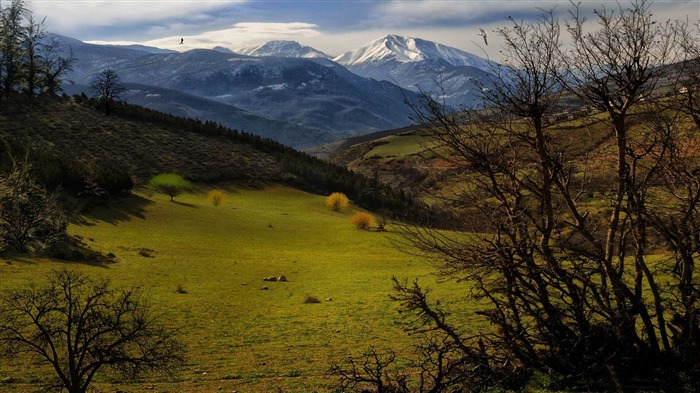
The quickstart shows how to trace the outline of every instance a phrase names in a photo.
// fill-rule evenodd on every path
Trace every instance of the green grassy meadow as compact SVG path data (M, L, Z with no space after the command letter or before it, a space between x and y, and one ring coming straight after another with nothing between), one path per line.
M433 300L439 299L445 304L460 302L468 291L464 286L448 283L436 284L429 262L393 248L390 233L357 231L348 221L355 208L336 213L325 207L323 197L280 186L262 189L227 189L228 197L220 206L213 206L206 199L207 188L169 200L167 196L142 190L113 203L112 207L96 209L70 225L69 232L81 236L92 249L116 255L118 262L99 266L58 261L18 258L0 262L0 288L10 289L39 278L53 269L67 267L98 277L108 276L117 287L139 287L151 301L155 312L166 314L168 323L180 329L188 349L188 364L173 380L158 376L127 383L104 374L95 386L101 391L211 392L217 390L247 392L285 391L294 392L330 391L332 382L324 376L331 362L340 362L372 345L392 348L403 354L410 353L411 340L401 329L402 314L388 296L392 292L391 277L412 279L417 277L432 289ZM25 358L0 360L0 392L35 392L51 375L49 371ZM285 275L289 282L263 282L263 277ZM322 301L318 304L304 304L306 296L314 296ZM473 314L462 305L459 312L469 319ZM178 286L187 293L177 293Z
M434 145L429 134L425 132L409 132L411 133L400 134L384 137L374 142L375 146L364 155L365 159L373 157L384 159L395 158L400 158L424 153L426 149L430 148Z

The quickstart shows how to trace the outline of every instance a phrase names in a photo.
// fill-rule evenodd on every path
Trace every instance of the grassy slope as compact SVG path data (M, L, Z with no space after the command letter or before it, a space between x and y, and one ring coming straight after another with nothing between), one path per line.
M449 192L455 187L459 188L462 180L455 176L453 163L446 161L434 152L442 150L436 143L431 141L428 131L415 131L394 135L352 146L335 154L331 160L365 176L372 176L375 170L379 169L380 180L399 189L424 191L418 194L430 201L431 195ZM556 141L565 147L574 160L584 160L587 152L593 154L610 154L604 149L612 136L608 124L604 121L605 115L600 113L576 119L561 122L552 132Z
M92 248L118 255L118 262L107 267L21 259L0 263L0 280L2 288L16 287L57 267L68 266L95 276L109 276L117 286L139 286L155 304L157 312L167 312L173 325L180 327L188 343L189 363L176 382L167 382L157 378L133 384L105 384L105 378L98 387L104 391L119 389L135 392L150 391L151 385L164 392L211 392L221 386L224 391L260 392L269 391L328 391L329 380L323 376L331 361L339 362L371 345L390 346L408 353L410 342L398 324L397 306L388 299L391 289L391 275L410 279L420 276L423 283L434 283L428 264L393 248L389 240L390 234L356 231L348 221L355 208L337 214L326 208L322 197L283 187L261 190L230 190L229 197L221 206L215 207L206 202L205 190L175 198L179 203L169 203L166 196L143 193L128 197L111 209L96 210L82 221L71 225L70 232L84 237ZM0 363L0 381L12 376L18 382L0 385L0 391L27 392L35 390L46 374L38 367L25 368L24 359ZM445 303L460 300L456 285L442 284L433 293ZM288 283L263 282L261 278L273 275L287 275ZM323 300L321 304L302 304L308 294ZM150 249L151 258L140 255L139 249ZM175 293L180 284L188 294Z
M274 179L280 171L274 159L249 145L234 143L228 139L208 137L188 130L141 121L132 121L113 116L107 117L97 110L65 100L49 100L33 104L19 105L12 110L0 113L0 138L17 139L19 143L48 155L77 157L85 163L100 162L110 162L120 166L126 166L137 182L143 182L155 174L163 172L176 172L190 180L202 182L228 180Z

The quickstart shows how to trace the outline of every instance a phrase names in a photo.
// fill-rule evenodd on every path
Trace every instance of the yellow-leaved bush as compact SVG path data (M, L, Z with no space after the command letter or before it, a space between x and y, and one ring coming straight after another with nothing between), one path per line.
M368 231L374 221L374 217L371 214L363 212L358 212L353 215L350 220L353 225L359 230Z
M227 198L227 194L224 191L216 189L211 191L210 191L207 196L208 201L214 205L214 206L218 206Z
M334 192L326 198L326 206L330 207L333 211L339 211L349 206L349 201L348 197L344 194L339 192Z

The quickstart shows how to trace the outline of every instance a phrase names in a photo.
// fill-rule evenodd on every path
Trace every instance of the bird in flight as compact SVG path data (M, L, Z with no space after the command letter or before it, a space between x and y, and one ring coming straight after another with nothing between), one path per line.
M184 38L181 38L180 44L183 44L184 42Z
M487 38L487 33L483 28L479 28L479 33L476 34L483 37L484 41L486 45L488 45Z

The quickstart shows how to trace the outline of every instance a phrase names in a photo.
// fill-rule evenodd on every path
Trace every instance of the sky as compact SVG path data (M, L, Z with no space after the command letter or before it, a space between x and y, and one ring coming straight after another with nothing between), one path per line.
M314 48L334 57L363 46L387 34L394 34L433 41L497 60L499 48L498 38L493 32L495 28L509 26L508 16L524 21L532 20L543 10L553 9L564 19L571 8L570 1L484 0L26 0L35 17L45 18L48 31L88 42L112 44L140 44L181 51L219 46L233 49L274 40L292 40ZM689 19L692 24L700 19L700 0L657 0L651 3L654 17L661 21L668 19ZM618 9L618 2L604 0L580 0L585 10L596 8ZM479 26L490 33L488 46L477 33ZM622 0L620 4L629 4L629 0Z

